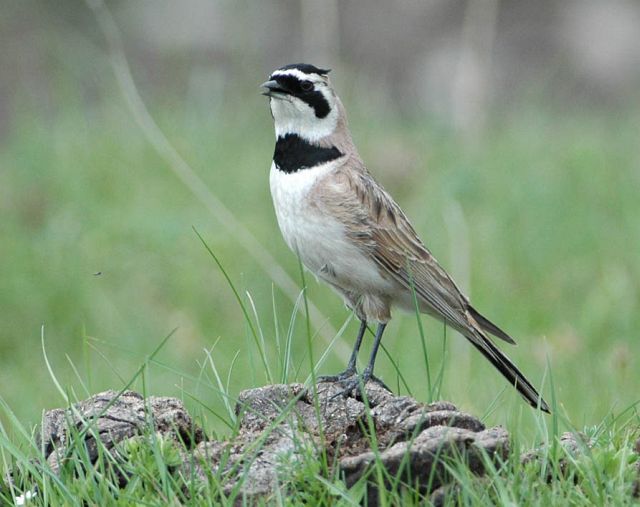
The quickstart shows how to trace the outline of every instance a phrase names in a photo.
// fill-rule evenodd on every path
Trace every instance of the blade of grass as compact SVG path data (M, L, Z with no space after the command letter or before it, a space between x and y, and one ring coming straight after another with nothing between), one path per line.
M245 293L251 307L255 320L261 347L260 348L260 353L264 355L263 359L263 363L265 366L267 378L268 383L273 383L273 379L269 365L268 357L267 359L266 354L266 346L265 342L264 335L257 310L254 303L253 299L247 290Z
M428 397L429 402L433 401L433 394L429 360L427 348L424 331L422 323L418 300L413 277L410 267L407 264L407 272L409 276L410 285L416 318L421 344L427 379Z
M297 299L296 299L289 323L286 336L284 369L282 381L286 383L289 378L289 370L294 366L291 361L292 347L292 343L295 330L296 317L298 314L300 305L302 304L303 294L301 290Z
M243 314L246 323L249 328L255 344L260 354L264 369L267 375L268 382L270 378L270 371L266 357L265 352L262 347L255 328L250 318L249 314L245 305L229 275L218 258L195 227L192 227L195 233L220 270L232 291L237 302Z
M235 413L229 402L229 397L222 382L216 366L211 353L207 350L205 350L206 356L207 354L207 359L214 374L220 392L225 394L222 395L224 405L231 420L235 420Z

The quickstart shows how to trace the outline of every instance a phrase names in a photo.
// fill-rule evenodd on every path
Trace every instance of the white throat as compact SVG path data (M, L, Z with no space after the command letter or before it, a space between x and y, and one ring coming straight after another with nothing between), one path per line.
M332 134L335 130L338 122L338 110L334 106L325 118L317 118L313 109L302 101L294 98L285 97L283 98L270 98L270 105L274 121L275 132L276 138L283 137L287 134L295 134L311 142L314 142Z

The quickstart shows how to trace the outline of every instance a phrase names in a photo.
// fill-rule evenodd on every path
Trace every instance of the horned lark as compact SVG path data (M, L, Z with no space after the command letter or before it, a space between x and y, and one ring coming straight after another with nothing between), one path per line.
M515 343L511 337L477 311L421 241L400 207L367 170L354 145L347 124L346 113L328 78L328 70L305 64L293 64L276 69L262 86L269 99L275 128L276 142L270 173L270 186L278 223L285 241L309 270L339 293L361 322L355 345L346 370L333 378L345 383L350 390L372 378L375 360L384 330L391 317L391 306L415 311L414 292L421 311L444 321L463 335L494 365L531 405L548 412L548 406L533 386L510 360L489 338L490 334L509 343ZM369 362L359 378L356 373L356 360L368 323L377 323L377 328Z

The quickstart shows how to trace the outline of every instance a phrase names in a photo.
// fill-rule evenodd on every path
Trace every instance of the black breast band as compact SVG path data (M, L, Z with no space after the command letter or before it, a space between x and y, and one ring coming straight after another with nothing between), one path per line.
M295 134L287 134L277 139L273 160L278 169L286 173L293 173L303 169L310 168L336 159L344 155L335 147L323 147L310 143L299 136Z

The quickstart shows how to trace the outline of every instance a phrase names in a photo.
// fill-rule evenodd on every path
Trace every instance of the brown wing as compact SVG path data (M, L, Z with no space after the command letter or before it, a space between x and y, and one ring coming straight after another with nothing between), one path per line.
M492 343L482 330L486 330L507 341L514 343L509 336L473 309L466 298L420 240L405 215L395 202L366 172L363 167L355 169L344 169L332 174L318 188L318 204L340 220L352 236L381 268L409 290L415 289L417 296L434 314L439 316L459 331L495 366L532 406L537 406L549 413L549 408L533 386L505 354Z
M356 171L341 170L333 174L323 187L322 204L330 209L331 214L339 217L353 237L383 270L391 275L401 284L411 291L414 287L418 299L424 303L436 314L458 329L470 327L467 312L468 303L455 284L421 241L401 209L389 195L364 170Z
M459 331L492 363L532 406L549 412L549 408L533 386L507 356L490 341L484 330L514 344L512 338L472 308L467 299L423 244L401 209L390 196L370 177L362 166L344 168L332 174L317 187L319 194L317 202L344 224L347 231L362 247L381 268L409 290L415 289L418 298L436 315L443 319Z

